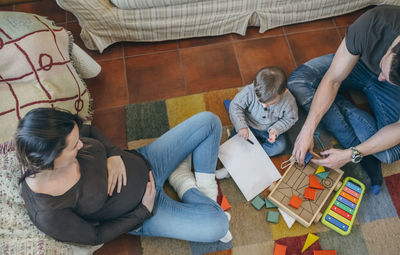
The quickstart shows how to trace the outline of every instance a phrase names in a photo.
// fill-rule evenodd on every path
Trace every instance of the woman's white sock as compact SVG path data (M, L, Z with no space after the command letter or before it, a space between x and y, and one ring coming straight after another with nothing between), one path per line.
M196 181L193 174L191 170L191 153L187 158L182 161L182 162L176 169L169 177L168 180L171 185L177 193L180 199L182 199L183 194L188 190L192 188L197 188L196 183Z
M216 182L214 173L205 173L195 172L195 177L197 186L202 193L210 198L215 201L217 200L218 190L217 182Z
M232 240L232 236L230 231L228 229L228 231L224 237L218 240L225 243L227 243Z

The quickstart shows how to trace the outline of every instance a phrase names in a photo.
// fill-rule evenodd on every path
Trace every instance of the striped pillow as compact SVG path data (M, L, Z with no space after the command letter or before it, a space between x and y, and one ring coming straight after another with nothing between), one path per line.
M202 0L111 0L112 3L117 7L121 9L143 9L157 7L162 7L174 5L178 5L190 3L194 3Z

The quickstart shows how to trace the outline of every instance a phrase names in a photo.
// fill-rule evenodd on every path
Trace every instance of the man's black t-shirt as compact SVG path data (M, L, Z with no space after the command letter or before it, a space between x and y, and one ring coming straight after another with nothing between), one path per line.
M381 72L379 64L382 58L396 37L400 35L400 6L391 6L385 5L376 7L366 12L362 15L347 29L346 37L346 47L351 54L360 56L360 60L373 72L377 75Z

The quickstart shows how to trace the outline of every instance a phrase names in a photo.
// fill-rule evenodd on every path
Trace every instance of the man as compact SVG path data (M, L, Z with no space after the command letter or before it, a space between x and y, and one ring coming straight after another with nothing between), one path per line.
M304 162L306 152L313 150L313 134L320 122L339 142L344 149L330 149L320 153L326 157L320 160L314 159L314 163L332 168L338 168L349 162L360 163L363 169L371 179L371 189L375 195L379 193L383 180L380 162L390 163L400 159L400 28L400 6L380 6L367 11L354 22L349 28L335 55L331 54L311 60L299 67L289 78L288 87L297 100L309 113L294 145L293 154L298 162ZM353 89L360 90L365 93L368 99L373 115L358 109L337 92L347 89Z

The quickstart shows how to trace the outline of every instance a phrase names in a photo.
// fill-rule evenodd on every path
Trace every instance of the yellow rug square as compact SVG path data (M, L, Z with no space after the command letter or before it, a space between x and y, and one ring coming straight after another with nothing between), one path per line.
M210 92L204 93L204 99L207 111L210 111L218 115L221 120L223 126L230 125L231 125L231 123L228 112L225 108L224 104L224 100L228 99L232 100L238 92L238 88L231 88L233 89L228 89L212 91Z
M287 226L281 215L280 214L279 221L277 224L271 223L269 224L273 237L274 240L276 240L287 237L293 237L305 235L309 233L315 233L315 229L313 225L307 228L301 225L300 223L296 222L293 225L290 229Z
M173 98L165 100L170 129L190 117L198 113L206 110L204 101L203 94L195 94L193 95L185 96L181 97Z

